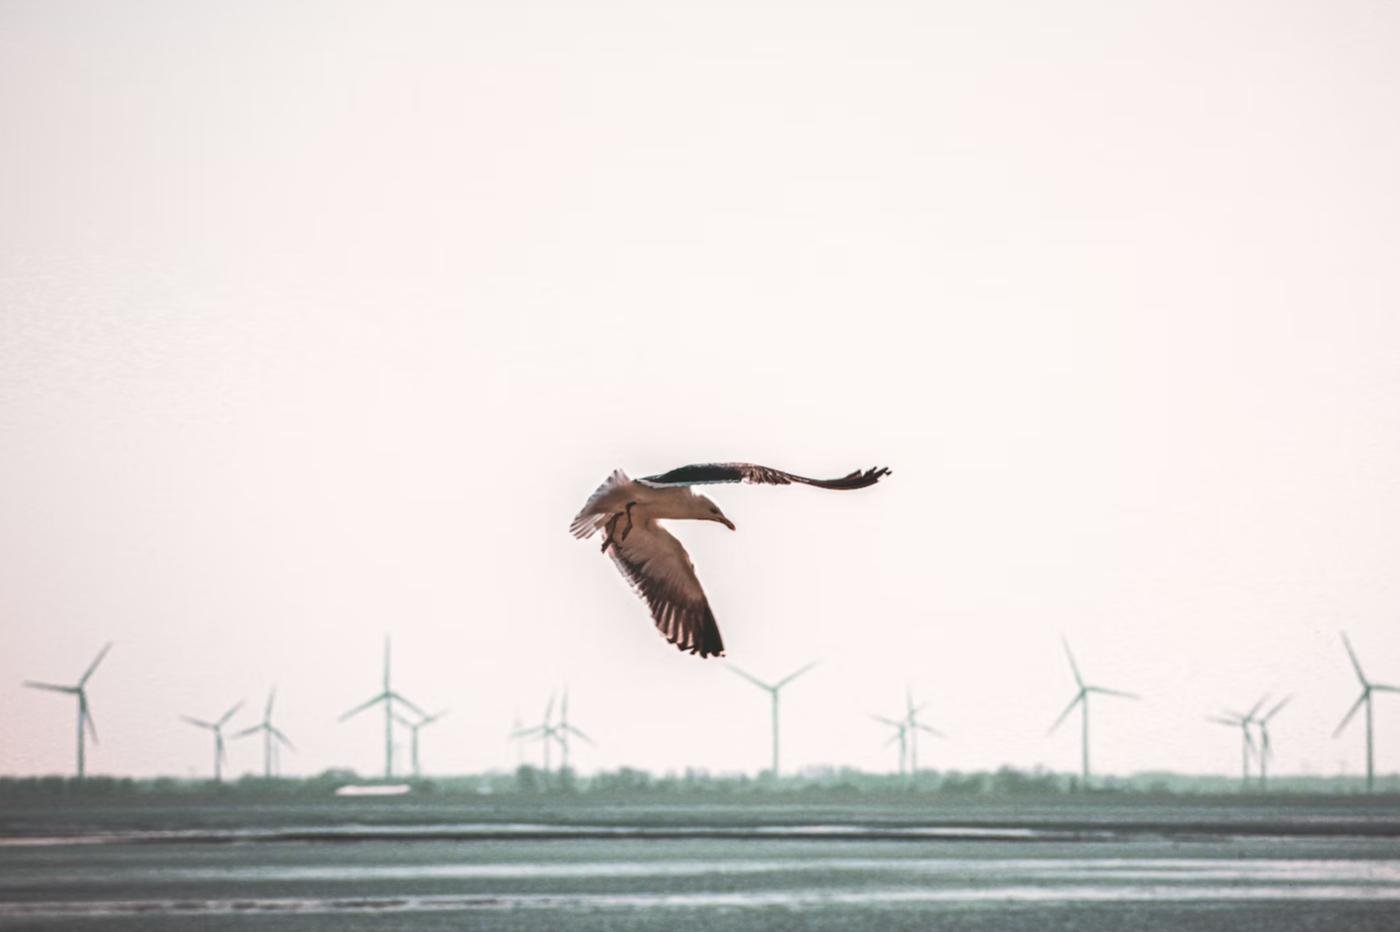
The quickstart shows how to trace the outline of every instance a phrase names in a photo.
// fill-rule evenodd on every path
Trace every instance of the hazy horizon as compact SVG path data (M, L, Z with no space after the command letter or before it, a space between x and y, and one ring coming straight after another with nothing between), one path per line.
M377 692L383 636L393 634L395 685L426 709L451 709L422 739L427 774L514 767L510 727L538 719L552 690L570 688L571 718L599 743L574 748L575 767L757 771L768 764L767 696L730 672L667 646L596 543L570 539L568 521L614 467L640 476L692 462L746 460L818 476L887 464L894 475L865 491L719 486L708 490L739 528L680 525L735 665L768 680L821 660L783 695L784 770L824 764L893 769L896 755L870 714L898 714L907 684L948 739L919 742L930 769L1078 768L1078 721L1044 734L1075 690L1059 641L1066 635L1089 682L1140 693L1144 701L1094 700L1094 772L1238 773L1239 735L1205 717L1294 693L1272 727L1278 775L1364 771L1364 721L1330 737L1359 690L1337 632L1347 630L1372 680L1400 685L1400 80L1400 10L1364 3L854 5L454 4L0 2L0 316L0 774L71 772L73 701L20 686L24 678L71 684L107 640L116 644L89 686L101 744L88 746L90 773L199 775L209 768L209 735L178 720L249 703L230 730L251 725L275 684L288 773L382 767L382 717L335 718ZM1400 770L1400 696L1376 696L1376 772ZM229 775L261 770L261 744L231 740Z

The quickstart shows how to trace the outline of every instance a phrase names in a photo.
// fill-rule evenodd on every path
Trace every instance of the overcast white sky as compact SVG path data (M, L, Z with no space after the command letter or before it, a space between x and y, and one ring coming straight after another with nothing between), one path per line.
M1090 679L1145 696L1095 707L1095 768L1235 772L1238 736L1203 717L1270 692L1298 694L1274 727L1280 772L1360 772L1363 729L1329 737L1357 689L1336 632L1347 628L1375 679L1400 681L1400 8L1365 2L979 3L89 3L0 1L0 772L57 772L72 768L72 702L18 686L24 677L71 682L107 639L117 644L90 686L101 742L89 755L93 772L204 773L209 741L175 714L210 717L279 683L282 728L299 744L288 771L380 767L381 720L334 721L376 690L382 636L393 633L402 692L452 715L422 737L425 768L440 773L513 766L512 716L538 717L552 687L570 684L575 721L599 741L578 766L758 770L768 759L766 698L727 670L668 647L607 559L567 535L568 519L614 466L640 476L694 461L744 459L817 475L888 463L892 479L864 493L721 486L713 494L740 529L681 526L735 662L770 679L819 658L785 700L785 764L894 765L869 712L895 713L907 682L951 740L923 745L927 766L1078 766L1077 730L1044 733L1074 689L1057 640L1068 634ZM1378 767L1400 770L1400 697L1377 698ZM261 766L254 740L232 745L235 773Z

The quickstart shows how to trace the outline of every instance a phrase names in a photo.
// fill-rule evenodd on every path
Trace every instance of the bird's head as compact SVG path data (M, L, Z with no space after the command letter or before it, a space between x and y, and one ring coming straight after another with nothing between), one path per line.
M731 530L735 530L735 525L726 517L715 503L706 496L696 494L694 503L697 513L697 519L713 521L723 524Z

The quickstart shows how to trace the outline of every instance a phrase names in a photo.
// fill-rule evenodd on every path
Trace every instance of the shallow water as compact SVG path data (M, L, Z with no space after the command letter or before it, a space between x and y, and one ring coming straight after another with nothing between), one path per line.
M925 813L849 808L803 823L804 808L709 811L616 808L534 813L524 820L507 805L467 814L459 804L367 810L299 805L279 812L278 807L64 810L49 817L27 810L0 824L0 928L359 930L423 928L580 928L584 929L803 928L1099 929L1400 929L1400 834L1346 812L1215 813L1215 822L1159 809L1140 819L1075 818L1071 811L1028 817L1021 810L982 809L976 819L918 819Z

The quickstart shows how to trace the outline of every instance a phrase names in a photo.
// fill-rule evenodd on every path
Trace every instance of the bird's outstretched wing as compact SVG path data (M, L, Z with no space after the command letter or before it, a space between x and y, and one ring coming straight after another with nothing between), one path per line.
M824 480L805 477L764 466L746 463L715 463L683 466L658 475L641 478L638 482L654 486L684 486L717 483L737 483L784 485L798 483L831 490L849 490L869 487L891 472L888 468L882 467L854 471L844 477Z
M609 547L609 553L626 580L648 605L655 623L662 635L679 649L705 657L723 655L724 647L716 622L687 552L676 538L660 527L639 523Z

